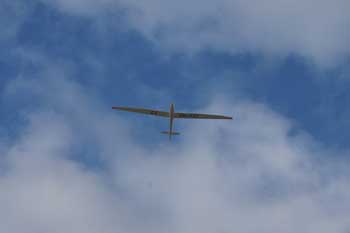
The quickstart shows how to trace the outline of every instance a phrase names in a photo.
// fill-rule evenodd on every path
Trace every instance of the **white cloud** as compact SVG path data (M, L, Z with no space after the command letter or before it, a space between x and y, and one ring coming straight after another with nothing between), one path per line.
M32 91L45 100L39 110L24 113L29 122L18 139L14 139L3 151L0 159L1 167L6 168L0 178L0 232L85 232L213 232L349 232L350 189L348 185L350 174L340 165L349 162L344 159L336 162L332 157L337 151L326 151L304 132L294 133L291 121L269 110L266 106L238 100L234 103L226 103L214 99L212 105L201 111L234 113L236 120L223 122L203 121L188 121L181 137L170 143L165 137L163 142L155 142L152 149L143 147L127 133L131 127L129 121L118 118L118 114L107 109L90 93L81 86L65 78L68 73L49 65L50 75L44 72L41 79L28 81L22 77L10 85L5 95L11 99L18 94L25 95ZM94 156L104 164L103 168L94 170L76 157L85 156L77 148L95 148Z
M125 11L131 26L139 30L152 40L168 49L178 49L191 53L204 48L212 48L235 54L245 52L277 56L286 56L290 54L296 54L310 58L315 64L330 66L342 61L349 56L350 48L348 41L350 40L350 19L348 13L350 1L342 0L331 1L327 0L316 1L312 0L301 1L285 0L249 1L239 0L200 1L196 0L163 1L157 0L146 1L132 0L121 0L89 1L77 0L73 1L57 0L52 0L59 8L74 14L101 16L118 11Z
M117 223L122 220L122 216L116 216L116 209L122 209L122 205L114 206L114 198L106 188L101 179L96 174L86 171L81 167L68 159L69 151L74 135L63 120L51 113L41 113L31 116L31 124L22 137L6 154L8 171L0 180L1 191L0 200L2 207L0 225L1 232L96 232L100 231L107 232L115 232L124 223Z

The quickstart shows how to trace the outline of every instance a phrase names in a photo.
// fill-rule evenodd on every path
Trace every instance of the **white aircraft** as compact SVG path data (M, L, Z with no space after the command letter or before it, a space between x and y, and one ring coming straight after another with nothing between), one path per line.
M206 114L192 113L187 113L175 112L174 109L174 104L170 104L170 111L168 112L149 109L138 108L122 107L112 107L112 109L126 111L139 113L152 115L164 117L168 117L170 120L169 131L165 131L161 132L161 133L169 135L169 140L171 140L171 136L174 135L179 135L179 133L173 131L173 122L174 118L183 118L187 119L191 118L196 119L225 119L232 120L232 117L225 116L219 115Z

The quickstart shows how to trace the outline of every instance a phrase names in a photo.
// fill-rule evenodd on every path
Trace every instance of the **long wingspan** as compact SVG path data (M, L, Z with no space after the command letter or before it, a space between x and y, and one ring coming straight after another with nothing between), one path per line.
M169 117L169 113L167 112L155 110L149 109L138 108L122 107L112 107L112 109L125 111L139 113L152 115L164 117Z
M225 116L219 115L206 114L190 113L181 113L177 112L179 113L174 113L174 118L187 118L204 119L232 119L232 117Z

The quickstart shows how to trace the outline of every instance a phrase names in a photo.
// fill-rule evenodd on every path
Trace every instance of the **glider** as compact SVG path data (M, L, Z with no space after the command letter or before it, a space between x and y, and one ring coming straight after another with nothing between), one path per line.
M175 118L194 119L221 119L232 120L232 117L220 115L207 114L193 113L189 113L175 112L174 109L174 104L170 104L170 111L168 112L149 109L138 108L124 107L112 107L112 109L138 113L145 114L153 115L163 117L169 118L170 120L169 131L165 131L161 132L161 133L169 135L169 140L171 140L171 136L174 135L179 135L179 133L173 131L173 121Z

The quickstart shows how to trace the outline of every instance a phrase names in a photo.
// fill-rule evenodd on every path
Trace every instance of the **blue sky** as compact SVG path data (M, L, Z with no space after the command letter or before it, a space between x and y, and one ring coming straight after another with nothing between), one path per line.
M207 93L226 94L228 99L238 95L267 104L276 111L297 121L298 125L323 142L333 146L347 147L348 126L346 105L348 98L347 87L348 63L336 64L329 69L321 71L301 56L291 54L276 60L271 65L262 54L246 53L231 54L228 52L205 49L189 57L181 51L165 55L150 41L137 31L124 29L119 25L104 25L108 32L96 33L96 26L94 20L68 15L42 3L35 3L21 25L15 37L3 44L4 55L1 64L3 79L2 86L14 78L39 69L35 63L31 63L17 55L23 50L44 54L55 61L59 61L73 67L74 80L98 95L107 104L126 104L164 108L168 108L168 102L174 102L184 109L204 106L208 101ZM155 94L161 92L165 95L161 98L156 96L151 97L139 92L138 88L148 89Z
M346 9L350 5L343 1L321 1L319 10L311 8L313 1L269 1L264 5L235 0L221 0L216 3L202 3L195 0L170 3L155 1L123 1L106 0L97 3L89 0L12 1L0 0L0 50L0 102L2 107L0 111L0 185L2 192L0 202L6 207L0 214L0 230L6 232L47 232L49 228L61 232L113 232L117 229L127 232L165 232L217 231L228 232L272 232L349 231L350 226L345 220L350 213L345 207L350 207L348 183L350 176L347 170L350 129L348 104L350 99L349 33L347 29L350 23ZM159 132L169 127L167 120L111 111L111 105L136 106L168 110L170 103L174 103L177 110L221 113L235 116L232 122L175 121L175 129L184 134L170 143ZM250 220L256 222L255 227L244 223ZM21 226L14 226L17 218ZM91 221L89 227L82 224Z

